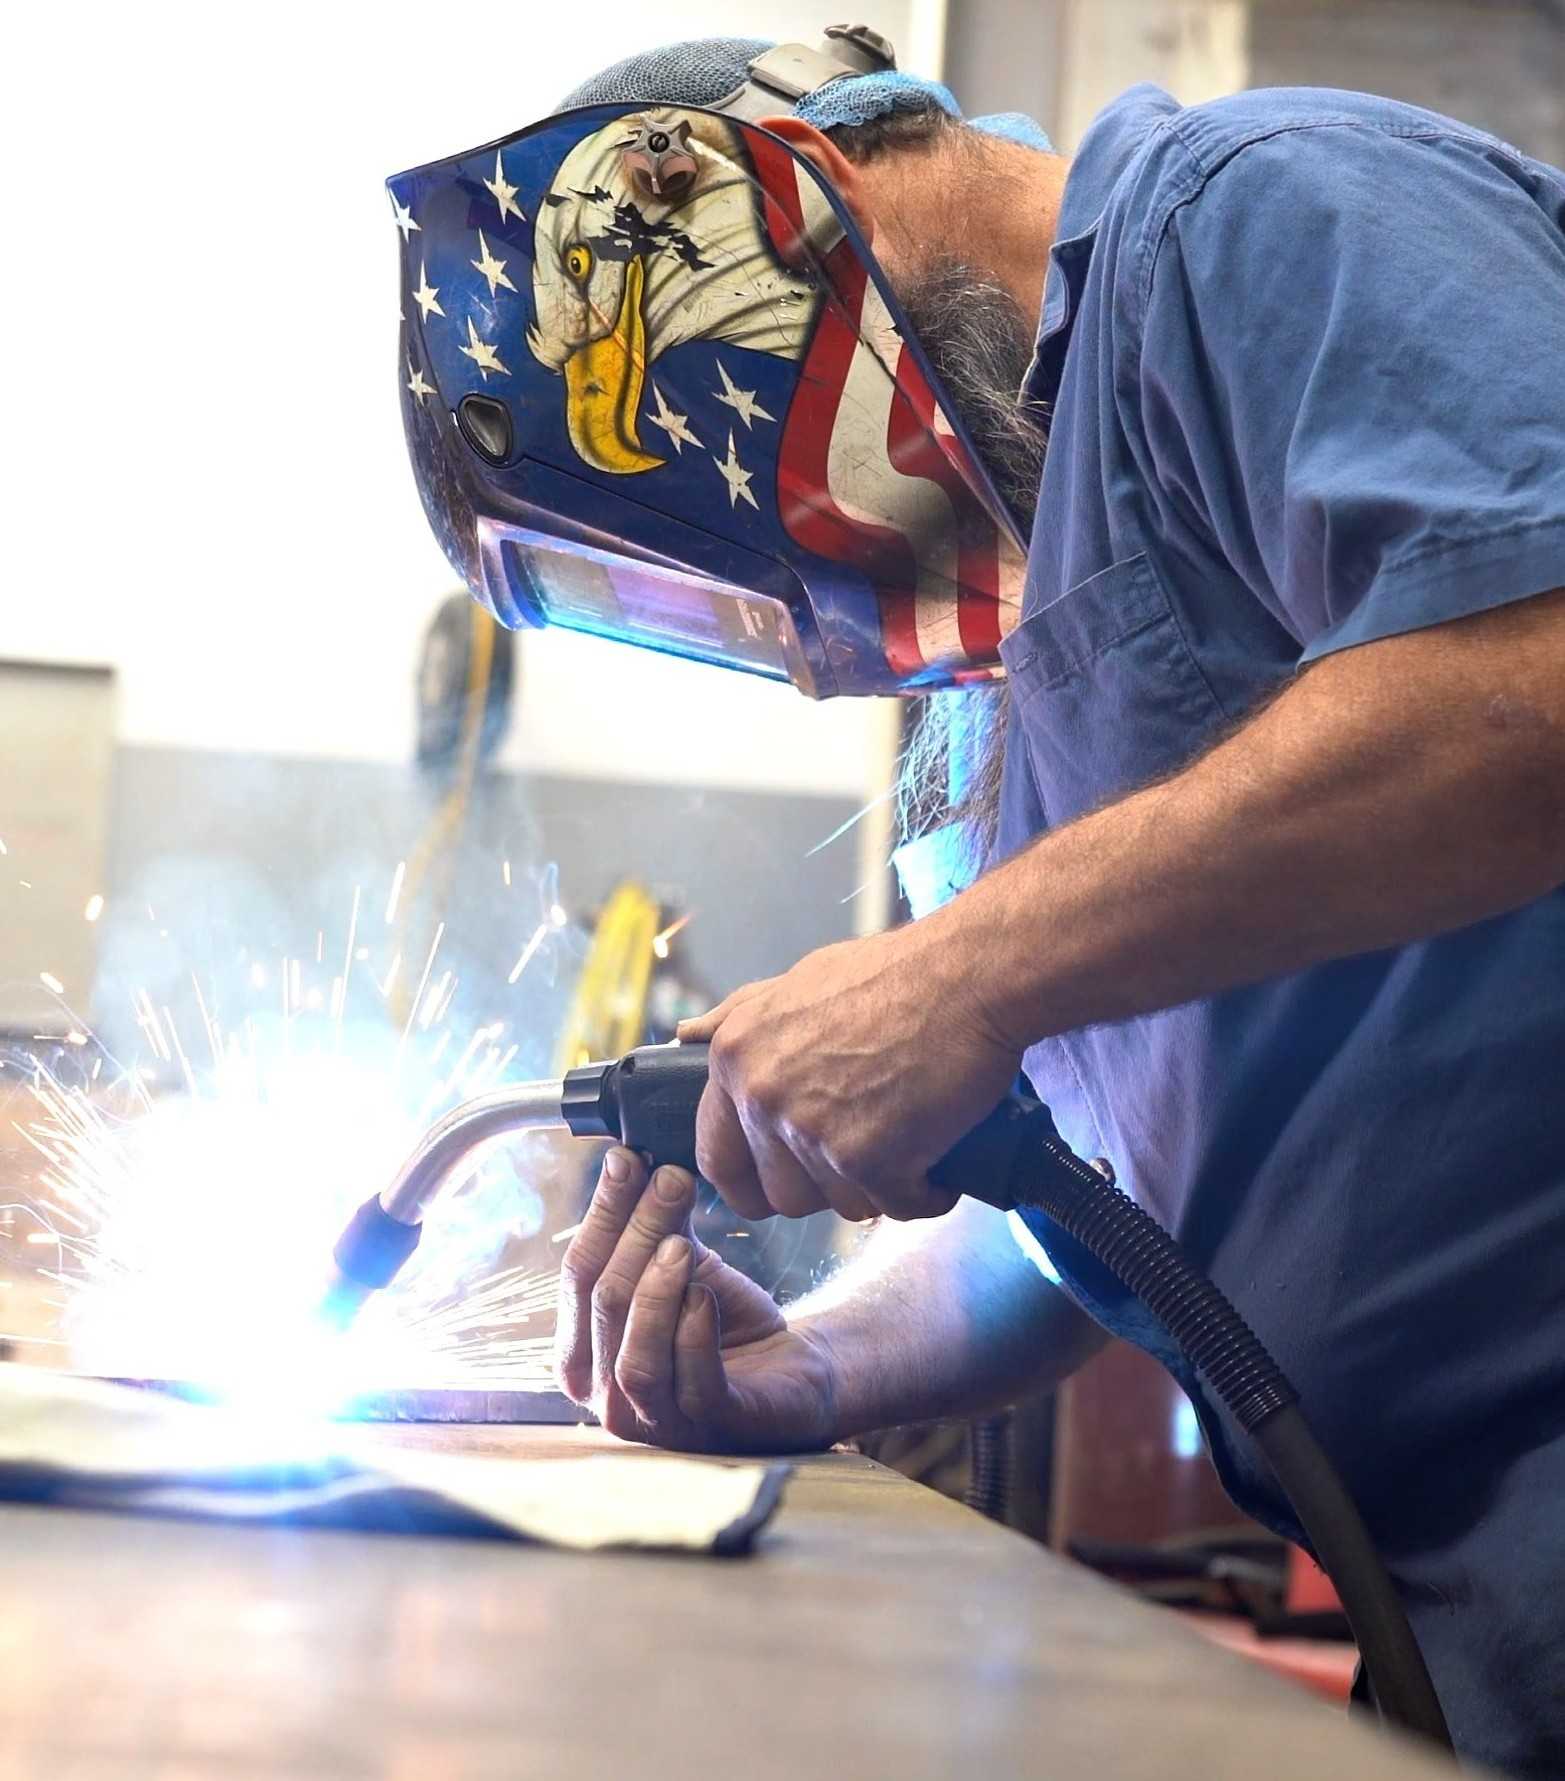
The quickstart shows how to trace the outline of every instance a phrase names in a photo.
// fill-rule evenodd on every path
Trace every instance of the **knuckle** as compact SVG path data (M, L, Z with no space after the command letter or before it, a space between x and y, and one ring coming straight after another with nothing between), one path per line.
M876 1155L870 1148L851 1139L840 1139L823 1148L824 1158L831 1171L843 1180L861 1187L875 1187L880 1174Z
M600 1280L591 1291L591 1304L594 1317L600 1322L621 1323L629 1312L630 1296L617 1281Z
M615 1367L614 1379L623 1395L639 1408L650 1401L659 1393L664 1381L657 1369L638 1357L622 1354Z
M786 1099L786 1088L776 1070L763 1068L754 1072L744 1086L744 1098L751 1107L770 1118L781 1111Z

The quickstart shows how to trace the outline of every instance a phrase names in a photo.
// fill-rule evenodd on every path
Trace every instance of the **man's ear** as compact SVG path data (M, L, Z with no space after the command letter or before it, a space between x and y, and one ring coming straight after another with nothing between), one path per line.
M842 198L867 243L873 244L875 233L874 221L869 209L864 184L858 168L835 146L827 135L809 123L789 114L758 119L759 126L782 139L796 152L808 160Z

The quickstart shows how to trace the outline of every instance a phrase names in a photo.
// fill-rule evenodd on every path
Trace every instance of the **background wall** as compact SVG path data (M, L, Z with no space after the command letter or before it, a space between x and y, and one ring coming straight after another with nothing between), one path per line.
M1565 165L1565 7L1556 0L1380 0L1370 6L1344 0L1256 0L1249 32L1250 84L1352 85L1450 114L1483 128L1556 165Z

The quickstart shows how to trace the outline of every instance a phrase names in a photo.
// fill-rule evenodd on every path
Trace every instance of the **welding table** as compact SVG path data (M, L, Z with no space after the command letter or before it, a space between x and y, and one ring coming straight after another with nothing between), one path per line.
M861 1777L1047 1776L1050 1781L1318 1780L1431 1781L1452 1771L1209 1645L1170 1616L858 1455L832 1454L802 1460L777 1518L750 1559L575 1554L492 1542L202 1524L25 1507L0 1508L0 1773L6 1781L549 1781L606 1781L643 1776L791 1781L823 1770ZM385 1430L386 1440L526 1457L576 1455L617 1443L586 1429L442 1426Z

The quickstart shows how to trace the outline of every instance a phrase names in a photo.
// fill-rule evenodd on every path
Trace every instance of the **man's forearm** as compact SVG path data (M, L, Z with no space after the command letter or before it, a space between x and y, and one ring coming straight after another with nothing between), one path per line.
M970 965L969 985L983 1016L1018 1048L1059 1032L1170 1006L1330 959L1407 942L1518 907L1565 881L1565 590L1453 624L1347 651L1316 666L1242 730L1185 771L1048 836L927 919L931 952Z
M1018 1247L1002 1214L976 1200L965 1200L945 1218L906 1225L884 1223L872 1236L863 1254L825 1286L790 1309L788 1320L825 1344L833 1358L837 1397L833 1434L837 1439L904 1422L984 1413L1069 1374L1101 1346L1106 1336Z

